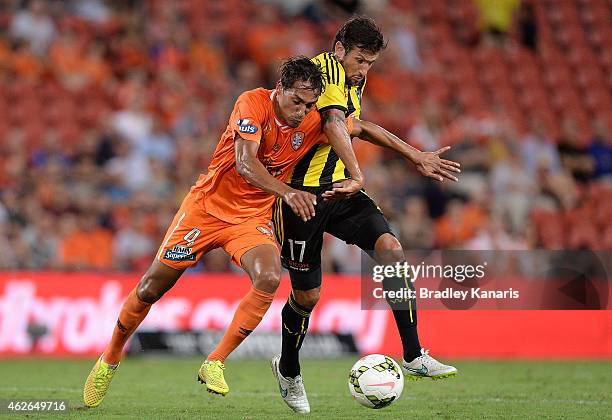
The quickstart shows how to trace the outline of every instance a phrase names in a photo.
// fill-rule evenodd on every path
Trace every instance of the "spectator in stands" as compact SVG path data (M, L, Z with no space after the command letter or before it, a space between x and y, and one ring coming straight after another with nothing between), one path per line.
M31 45L27 40L14 42L13 51L9 59L8 67L19 79L32 82L38 81L42 76L44 69L43 65L40 60L35 54Z
M93 0L66 1L0 0L0 19L6 30L0 34L0 268L136 268L140 257L118 260L112 250L132 235L159 242L186 189L209 160L227 123L226 112L240 92L277 80L275 60L289 54L329 48L326 32L346 13L327 2L277 2L294 13L308 3L307 15L296 15L287 26L275 5L231 0L244 8L213 0L132 2ZM572 37L539 2L528 1L516 12L520 0L477 0L449 11L427 6L410 8L401 0L334 2L380 15L379 23L391 32L391 54L380 58L386 62L369 73L364 112L416 146L431 150L441 145L452 145L447 158L462 162L460 182L452 186L427 183L413 174L407 162L391 160L383 150L358 141L355 149L368 181L368 191L398 229L407 248L458 247L497 243L493 236L505 233L516 243L532 245L524 208L549 210L546 227L535 225L540 246L555 248L612 244L612 227L607 225L605 182L612 177L610 128L603 124L609 114L610 90L591 86L572 72L552 72L572 65L573 54L554 53L567 44L573 52ZM591 112L590 90L597 89L595 137L587 140L569 121L560 126L554 114L556 91L578 83L585 91L574 106ZM513 13L518 15L516 48L492 49L469 41L478 4L489 37L505 39ZM598 191L592 198L596 218L565 233L559 215L579 209L589 191ZM602 70L609 70L609 53L601 44L602 25L595 19L580 40L593 46L592 58ZM205 258L204 270L230 270L224 253ZM97 237L107 256L104 262L92 260L88 235ZM513 113L497 115L491 106L506 97L516 106ZM327 240L323 257L330 256L329 269L334 270L333 257L345 252ZM533 118L525 134L513 133ZM581 10L593 12L592 2L582 2ZM505 128L508 117L516 124L515 131ZM488 213L503 219L487 223ZM504 143L516 148L504 155ZM81 215L92 215L89 227ZM238 31L247 26L262 32Z
M464 242L473 237L481 226L485 223L487 218L485 213L477 206L473 204L467 204L462 200L458 199L454 199L448 204L446 214L437 221L435 226L436 246L442 248L456 248L461 247Z
M439 104L430 98L426 100L421 109L420 117L416 124L412 125L408 138L424 151L434 151L440 148L440 143L443 132L443 121Z
M151 184L151 169L150 162L148 157L138 152L138 148L133 146L130 142L123 140L117 142L115 150L116 155L105 164L105 171L111 178L115 186L128 191L128 193L146 188Z
M591 144L588 150L589 154L595 165L594 174L593 174L595 178L600 179L604 178L612 182L612 137L603 120L595 120L594 127L595 137L591 140Z
M117 111L111 118L111 124L118 135L131 143L132 145L137 147L145 141L150 134L152 128L153 122L151 115L145 110L145 100L140 92L135 92L133 96L131 97L127 108Z
M575 181L571 174L565 169L554 173L549 167L546 162L542 162L538 169L536 180L540 188L541 195L538 198L538 204L550 209L557 210L569 210L575 208L579 199L579 192Z
M527 245L525 241L515 241L509 232L510 228L509 225L502 215L498 214L493 214L479 227L474 237L473 237L466 242L463 248L470 250L524 250L528 249Z
M576 181L582 184L586 183L592 178L595 168L595 163L592 157L581 142L578 133L578 128L575 122L570 119L564 119L562 126L562 136L558 143L558 149L562 165L573 177Z
M540 121L532 120L530 124L530 131L524 136L520 142L520 151L526 171L530 177L534 177L541 166L544 165L554 174L558 173L561 168L559 153L555 144L551 139L547 137L545 130Z
M534 5L531 1L522 1L518 13L518 26L520 41L522 45L534 51L537 49L538 29Z
M136 152L147 157L158 161L164 164L170 164L174 157L174 143L172 139L165 129L164 125L159 117L154 116L153 119L152 129L139 144L139 150Z
M513 233L519 231L526 221L530 207L538 191L533 179L523 166L518 148L514 147L507 143L503 158L499 161L495 163L490 173L490 188L493 195L494 211L500 214L508 217L509 227Z
M486 34L486 39L494 42L503 43L506 38L511 25L514 14L520 5L520 0L475 0L480 14L480 23L482 31Z
M138 212L131 218L131 223L118 230L115 236L113 246L113 251L115 266L124 270L136 270L145 269L150 263L150 256L155 252L157 243L147 232L144 214Z
M47 11L47 5L45 1L41 0L31 0L27 8L16 13L13 18L9 31L14 40L24 40L31 45L34 53L39 56L43 56L56 35L56 28L52 18Z
M112 239L112 233L98 225L95 215L84 214L82 215L74 215L62 219L64 225L61 227L62 237L59 247L59 265L65 269L79 269L108 270L113 267Z
M399 63L403 69L413 72L421 72L423 65L418 45L417 31L418 29L418 20L413 16L403 12L399 9L391 9L385 14L388 18L389 24L391 28L390 37L394 41L390 46L390 52L397 55Z
M433 249L435 240L433 223L428 214L425 201L420 196L411 196L405 202L404 211L400 213L398 221L399 225L400 239L404 249L413 250L426 250Z

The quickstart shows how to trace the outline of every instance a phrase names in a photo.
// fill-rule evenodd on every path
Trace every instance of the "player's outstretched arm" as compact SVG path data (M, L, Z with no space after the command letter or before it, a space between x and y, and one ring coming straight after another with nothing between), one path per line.
M236 170L247 182L267 192L283 199L299 217L306 221L310 220L315 214L316 196L307 192L296 190L290 187L270 174L265 167L257 157L257 152L259 147L259 143L241 138L237 135L234 142L235 150Z
M393 134L376 124L366 121L355 119L353 125L351 132L351 136L360 138L373 144L388 148L397 152L413 163L421 174L439 181L444 181L445 178L456 182L458 179L451 172L460 173L460 163L440 158L440 154L450 149L450 145L433 152L423 152L411 146Z
M333 189L323 194L324 199L340 199L345 198L361 190L364 184L364 177L359 167L358 162L353 149L344 114L341 110L332 108L325 111L321 114L323 130L327 137L330 144L349 172L351 179L333 184Z

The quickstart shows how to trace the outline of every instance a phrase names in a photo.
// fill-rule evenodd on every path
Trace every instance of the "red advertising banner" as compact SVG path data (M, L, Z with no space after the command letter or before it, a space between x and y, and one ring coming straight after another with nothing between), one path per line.
M100 353L109 339L123 299L139 280L139 274L103 273L14 272L0 274L0 357L31 356L77 356L92 357ZM422 344L439 357L519 357L612 358L612 311L546 311L424 310L419 312L419 332ZM187 274L152 309L140 329L173 331L223 329L230 323L235 307L251 285L247 276L237 275ZM352 333L361 352L401 355L401 347L392 314L385 310L361 310L361 290L358 276L329 276L325 277L320 301L311 318L309 331ZM281 323L280 312L290 291L289 279L284 279L273 304L257 331L280 332ZM33 345L34 330L42 328L47 332Z

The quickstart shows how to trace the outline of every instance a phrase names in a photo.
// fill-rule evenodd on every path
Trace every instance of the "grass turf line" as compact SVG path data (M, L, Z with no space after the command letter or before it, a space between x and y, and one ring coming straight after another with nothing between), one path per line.
M309 418L341 419L398 418L569 418L609 418L612 411L611 361L458 361L459 377L437 381L425 379L417 382L407 381L401 399L386 409L374 410L361 407L350 397L347 384L348 372L355 359L303 361L302 369L312 411ZM82 401L82 386L95 360L0 360L0 399L68 399L71 407L68 418L175 418L267 419L296 418L280 397L267 360L241 361L228 361L225 373L231 392L225 397L209 395L196 379L201 359L145 358L126 358L117 373L104 402L97 409L84 409ZM36 414L22 415L12 414L9 418L32 418L58 416Z

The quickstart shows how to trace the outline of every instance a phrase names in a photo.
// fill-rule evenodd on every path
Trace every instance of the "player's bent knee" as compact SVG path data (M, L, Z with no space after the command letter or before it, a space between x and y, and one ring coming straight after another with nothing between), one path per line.
M155 303L162 297L163 293L158 287L154 287L156 282L154 278L146 273L141 279L138 286L137 293L138 298L144 302L149 303Z
M383 234L377 241L375 247L378 262L385 264L391 264L399 261L400 262L405 259L404 251L402 246L396 237L390 234Z
M256 289L264 291L270 293L274 293L278 287L280 283L281 276L280 274L280 270L269 269L271 270L264 270L258 273L256 273L253 280L253 284Z
M164 266L160 263L155 262L143 276L138 284L137 293L138 298L144 302L153 304L159 300L176 282L182 273L182 271L177 270Z
M318 302L320 298L320 288L314 288L316 289L304 290L293 290L293 295L297 303L302 306L306 308L311 309L315 307Z

